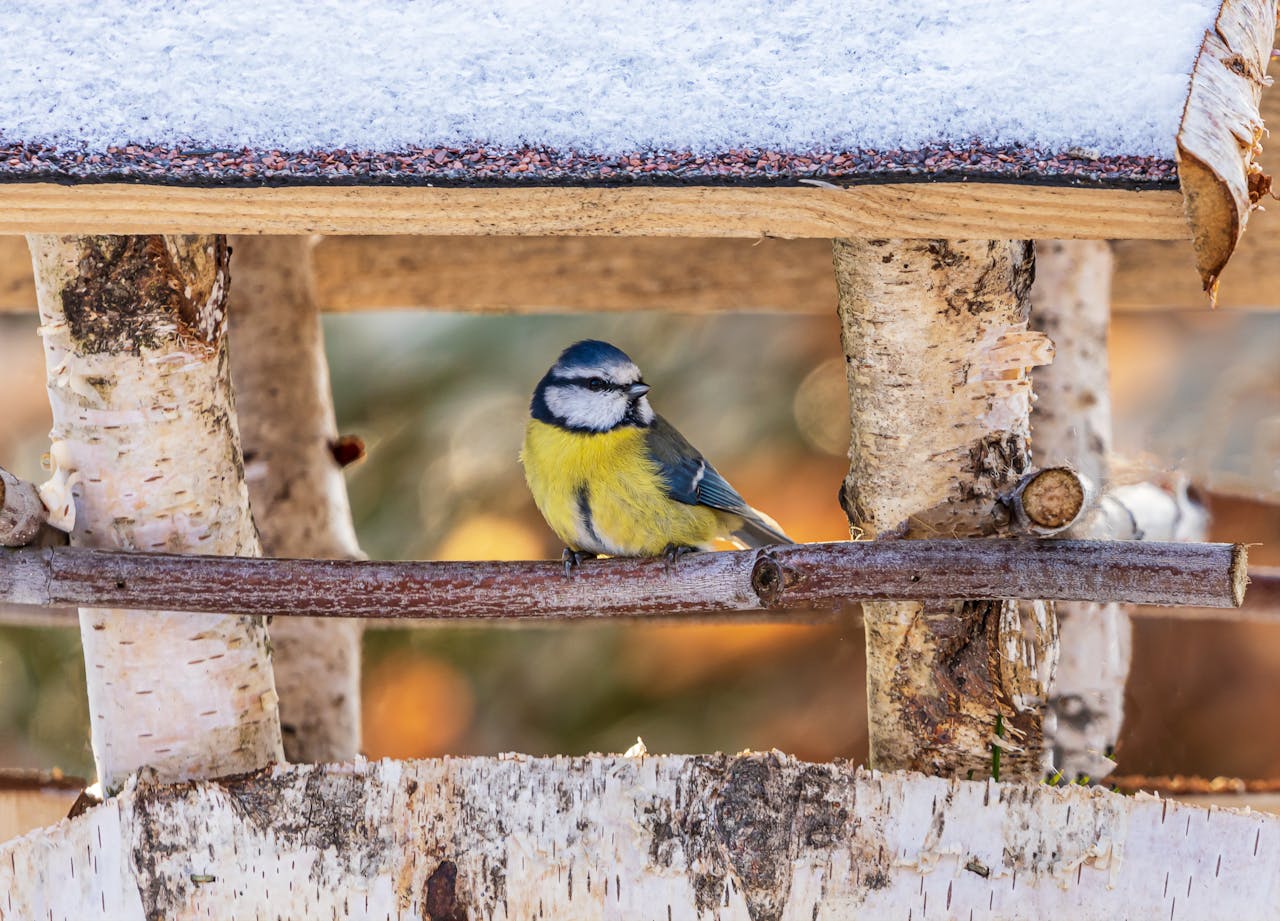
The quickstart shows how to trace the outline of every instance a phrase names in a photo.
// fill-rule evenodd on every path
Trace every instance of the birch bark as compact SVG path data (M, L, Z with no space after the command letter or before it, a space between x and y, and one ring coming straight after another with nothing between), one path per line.
M768 753L743 755L552 758L502 757L284 767L226 780L168 787L131 783L123 794L79 817L0 846L0 919L282 918L475 919L799 921L898 918L957 919L1123 918L1230 919L1271 917L1280 903L1280 817L1181 804L1141 794L873 773L844 764L809 764Z
M1113 256L1106 241L1046 241L1040 245L1031 325L1047 334L1055 344L1055 361L1032 372L1037 398L1032 416L1034 452L1038 463L1069 463L1104 489L1098 505L1068 532L1072 537L1120 540L1173 540L1202 538L1206 522L1203 511L1187 497L1185 484L1112 486L1111 461L1112 437L1108 337ZM1114 603L1060 602L1058 608L1061 653L1046 720L1053 766L1069 778L1103 778L1115 768L1113 757L1123 721L1124 691L1131 661L1132 629L1128 606Z
M248 509L225 350L226 246L222 237L101 236L30 236L48 371L47 387L52 408L52 478L41 489L52 522L67 529L75 546L257 556L258 540ZM261 618L164 612L160 614L84 608L81 617L95 761L104 790L115 792L130 773L146 766L171 781L249 771L282 758L278 715L265 627Z
M840 495L855 538L981 537L1006 532L1009 524L999 497L1012 491L1029 468L1028 419L1031 389L1027 368L1049 361L1053 350L1043 335L1026 329L1035 258L1030 241L836 240L834 256L851 406L851 468ZM996 770L995 749L1001 749L1002 776L1037 780L1042 770L1041 710L1056 658L1057 630L1052 605L1040 602L865 603L872 764L878 768L977 778Z
M1034 453L1038 462L1070 463L1097 484L1109 484L1112 434L1108 349L1111 282L1114 262L1108 242L1083 241L1046 241L1040 244L1037 278L1033 291L1032 324L1055 342L1055 361L1032 372L1037 398L1032 416ZM1125 606L1113 603L1065 602L1057 604L1061 653L1045 723L1054 768L1070 779L1105 777L1114 768L1113 755L1123 719L1124 687L1131 660L1132 626Z
M312 289L311 241L305 237L233 237L235 276L229 295L232 376L243 444L249 496L266 555L284 558L361 559L343 477L331 449L337 435L320 319ZM353 758L360 749L360 645L362 628L357 620L282 618L271 623L274 672L279 697L285 756L296 762L344 761Z

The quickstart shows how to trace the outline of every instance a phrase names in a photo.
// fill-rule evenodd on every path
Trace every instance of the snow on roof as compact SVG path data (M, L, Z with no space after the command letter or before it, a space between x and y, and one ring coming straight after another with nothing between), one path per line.
M788 157L867 151L1016 150L1029 163L1067 153L1087 161L1128 156L1170 161L1197 51L1218 10L1218 0L1079 0L1067 6L1035 0L840 0L601 3L584 0L490 0L486 3L217 0L122 2L50 0L6 9L0 87L0 169L33 163L53 146L64 167L68 151L99 152L131 145L153 150L338 151L548 151L598 159L673 152L694 160L748 149Z

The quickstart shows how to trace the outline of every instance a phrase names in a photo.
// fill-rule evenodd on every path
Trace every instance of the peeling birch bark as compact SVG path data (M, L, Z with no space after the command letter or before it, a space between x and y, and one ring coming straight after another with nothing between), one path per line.
M1112 919L1122 917L1233 919L1270 916L1280 902L1280 818L1097 790L875 774L846 764L809 764L774 754L560 758L501 757L281 767L237 778L164 787L131 782L121 795L73 819L0 846L0 919L109 917L114 919L334 917L444 919L717 919L721 921L880 918Z
M229 293L231 367L250 500L266 556L289 558L361 559L341 470L331 449L337 434L320 318L312 291L311 240L305 237L233 237L234 281ZM342 619L281 618L271 624L272 656L286 758L296 762L344 761L353 758L360 750L360 656L362 627L358 621Z
M1113 257L1108 244L1098 241L1047 241L1040 245L1032 324L1055 341L1055 361L1032 372L1037 395L1033 416L1033 446L1039 463L1069 463L1095 482L1109 485L1112 430L1109 384L1108 335ZM1124 690L1130 666L1132 635L1129 607L1116 603L1064 602L1057 604L1061 652L1046 721L1053 766L1069 778L1103 778L1115 768L1112 758L1123 722ZM1119 540L1192 540L1202 538L1207 522L1203 510L1188 498L1185 483L1141 484L1108 487L1097 502L1069 532L1072 537Z
M1010 494L1029 468L1028 419L1031 389L1027 368L1050 361L1053 347L1043 335L1026 329L1035 257L1031 242L836 240L834 257L851 405L851 467L840 496L855 538L980 537L1008 533L1008 513L999 497ZM865 603L871 760L874 767L959 776L985 776L993 769L992 746L1003 748L1003 776L1034 780L1041 775L1041 710L1056 659L1057 629L1052 606L1041 601Z
M1177 137L1176 161L1197 263L1204 289L1215 295L1218 278L1245 229L1250 212L1270 189L1271 180L1257 163L1265 130L1259 110L1262 89L1271 82L1266 74L1276 30L1276 0L1224 0L1212 30L1207 30L1192 73L1190 87Z
M4 469L0 469L0 546L19 547L33 543L48 519L48 513L35 486L17 478Z
M225 342L226 246L220 237L88 237L30 236L53 416L51 480L41 489L47 506L68 528L73 546L256 556L260 550L247 502L229 383ZM130 773L146 766L168 781L257 769L282 757L277 707L264 624L260 618L169 612L139 616L126 610L81 609L81 616L95 760L104 789L116 791Z

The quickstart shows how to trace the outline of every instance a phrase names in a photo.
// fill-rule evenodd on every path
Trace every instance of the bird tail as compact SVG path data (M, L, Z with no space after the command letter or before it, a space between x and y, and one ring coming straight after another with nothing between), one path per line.
M770 545L797 543L784 533L779 524L767 515L753 508L749 508L740 514L743 521L742 526L732 532L732 536L748 550Z

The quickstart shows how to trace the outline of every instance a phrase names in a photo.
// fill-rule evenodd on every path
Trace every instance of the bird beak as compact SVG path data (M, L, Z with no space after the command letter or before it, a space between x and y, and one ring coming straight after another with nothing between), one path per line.
M628 396L634 399L643 396L649 392L652 387L642 382L638 382L630 385L627 389Z

